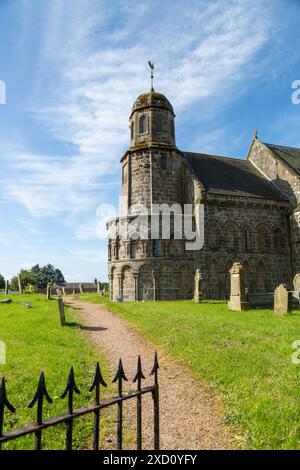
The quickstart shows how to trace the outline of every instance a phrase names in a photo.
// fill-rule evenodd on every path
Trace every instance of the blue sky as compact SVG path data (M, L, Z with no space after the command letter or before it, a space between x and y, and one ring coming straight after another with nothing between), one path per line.
M133 0L0 0L0 79L6 83L6 105L0 105L0 271L7 279L23 267L50 262L59 267L69 281L106 279L106 240L97 238L96 229L110 213L102 209L104 203L117 205L120 188L120 158L129 144L128 119L133 102L139 94L148 90L150 85L146 62L150 59L156 64L155 88L168 96L175 108L177 145L181 149L245 158L255 128L263 141L300 147L299 119L300 107L291 103L292 82L300 78L300 0L223 0L211 2L196 0L147 0L142 2Z

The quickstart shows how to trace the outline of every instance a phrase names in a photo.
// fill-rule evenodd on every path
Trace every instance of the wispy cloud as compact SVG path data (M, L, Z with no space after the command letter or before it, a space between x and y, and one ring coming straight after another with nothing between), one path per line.
M159 65L157 71L159 87L169 95L178 111L189 108L189 115L199 116L198 110L201 102L209 99L211 117L229 97L233 100L234 95L230 91L245 77L253 73L252 62L266 42L271 39L272 31L270 17L264 14L264 8L260 7L261 14L257 15L252 1L250 10L248 1L231 1L225 9L223 0L212 4L191 1L190 7L183 11L181 2L174 2L168 10L168 16L159 16L154 13L152 2L146 2L142 5L121 0L113 13L107 1L100 2L101 7L96 15L93 2L85 1L70 3L64 0L55 0L41 18L42 24L46 25L44 37L41 43L41 70L33 96L34 101L29 112L53 141L66 145L67 153L55 156L21 148L9 158L17 172L13 180L4 182L5 196L18 202L36 217L49 216L63 212L79 212L94 206L106 197L105 189L96 192L90 189L109 179L114 182L119 159L128 144L128 115L134 97L147 87L146 60L152 56ZM49 66L55 73L53 83L49 83ZM47 94L39 85L45 79ZM256 65L255 74L260 72Z

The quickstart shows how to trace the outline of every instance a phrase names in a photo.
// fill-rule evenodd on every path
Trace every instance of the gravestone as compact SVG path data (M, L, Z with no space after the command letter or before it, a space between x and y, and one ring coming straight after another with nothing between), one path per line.
M58 303L60 319L61 326L64 326L66 322L65 321L65 317L64 304L63 299L61 294L59 295L58 296Z
M97 283L97 293L99 294L100 293L102 289L101 283L99 280Z
M80 293L83 294L84 292L83 284L81 283L80 282L79 287Z
M293 281L294 291L298 291L299 293L300 289L300 273L297 273L295 276Z
M274 302L274 312L280 315L283 315L288 313L291 309L291 292L289 292L286 285L282 284L281 284L275 289Z
M50 300L51 298L51 289L52 285L53 284L49 283L47 285L47 295L46 293L47 297L47 300Z
M194 299L195 303L200 303L202 299L202 277L199 269L197 269L194 278Z
M9 282L7 279L5 282L5 295L8 295L9 289Z
M244 271L243 266L239 263L234 263L232 267L229 272L231 277L231 286L230 299L228 303L228 308L231 310L238 311L249 310L249 304L247 300L245 290L244 275Z
M21 281L21 279L19 275L17 276L18 282L18 288L20 293L24 292L23 291Z

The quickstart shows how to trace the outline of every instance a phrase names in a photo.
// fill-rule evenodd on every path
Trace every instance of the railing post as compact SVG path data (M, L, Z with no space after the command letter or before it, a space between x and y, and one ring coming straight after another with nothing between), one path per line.
M141 393L137 394L137 450L142 450L142 400ZM138 356L137 372L134 378L133 382L137 382L137 392L141 392L141 384L142 379L146 379L145 378L142 371L141 360L140 356Z
M104 380L102 376L99 364L99 362L97 362L94 379L92 384L89 390L90 392L94 390L95 388L95 403L96 405L100 405L100 385L107 387L107 385ZM93 441L93 450L99 450L100 432L100 411L99 409L94 411L94 420Z
M70 417L66 422L66 429L67 427L66 436L66 450L72 450L73 432L73 420L72 416L73 412L73 399L74 391L76 394L80 394L80 392L77 387L75 381L74 374L74 370L72 366L71 368L66 387L62 395L61 396L62 399L66 397L68 394L68 413Z
M123 430L123 404L122 400L119 400L118 404L117 421L117 450L122 450ZM113 380L113 384L114 383L118 382L118 397L122 399L122 384L123 380L127 382L127 379L125 375L122 363L122 361L120 358L118 368L115 376Z
M5 407L10 411L15 414L15 409L10 403L7 398L6 389L6 384L5 379L3 376L0 386L0 437L3 437L3 435L4 413ZM1 443L0 442L0 451L2 447Z
M155 352L154 363L151 373L154 377L154 381L155 389L152 393L154 409L154 450L159 450L160 444L160 435L159 412L159 393L158 376L159 362L158 364L157 352Z
M43 423L42 412L43 414L43 402L45 397L49 404L53 402L49 395L46 388L45 379L44 373L42 371L39 381L36 393L33 399L29 404L28 407L31 408L37 403L37 425L42 425ZM34 445L35 450L41 450L42 446L42 431L38 429L35 433L35 447Z

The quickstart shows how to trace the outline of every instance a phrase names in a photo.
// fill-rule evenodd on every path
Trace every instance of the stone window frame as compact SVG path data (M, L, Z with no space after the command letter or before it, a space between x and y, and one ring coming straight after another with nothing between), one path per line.
M256 242L256 251L260 253L266 253L268 250L269 243L270 239L270 234L268 229L266 225L264 224L258 224L256 228L256 238L255 236ZM264 241L262 241L262 237L264 234Z
M139 116L138 123L138 127L139 135L143 135L148 134L149 124L148 120L148 116L145 114L141 114L143 115ZM141 125L142 122L146 124Z
M208 249L214 251L218 250L221 246L220 239L221 229L220 225L217 220L211 219L210 221L209 219L207 226L207 231L206 229L208 236L207 241L207 245ZM210 235L213 228L213 225L216 230L217 230L216 235L216 243L212 244L213 239Z

